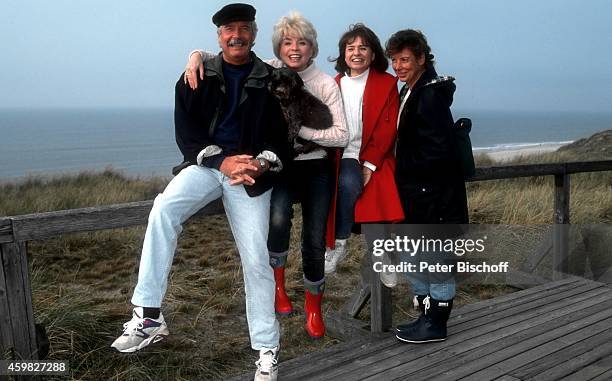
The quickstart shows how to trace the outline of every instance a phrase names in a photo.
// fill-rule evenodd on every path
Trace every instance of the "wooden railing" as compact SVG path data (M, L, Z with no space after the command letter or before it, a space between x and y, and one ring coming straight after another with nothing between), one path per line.
M38 348L32 302L32 297L27 256L27 241L44 240L64 234L126 227L146 224L153 201L143 201L99 207L94 207L0 218L0 354L10 353L14 359L38 359ZM568 224L570 215L569 204L570 174L612 170L612 160L606 161L577 162L478 168L474 177L468 181L493 180L535 176L555 176L555 198L553 220L554 224ZM382 285L378 274L371 271L362 271L361 287L351 299L344 310L350 316L354 317L369 298L371 307L371 332L381 332L391 326L391 290ZM567 252L562 231L554 238L554 248L556 263L561 263ZM223 211L221 203L217 201L212 203L197 213L198 216L217 214Z

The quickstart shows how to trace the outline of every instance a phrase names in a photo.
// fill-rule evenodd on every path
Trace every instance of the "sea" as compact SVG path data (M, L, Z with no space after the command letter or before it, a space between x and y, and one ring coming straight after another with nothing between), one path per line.
M57 175L87 171L99 171L111 168L133 177L171 176L171 168L183 160L175 142L172 109L0 109L0 182L15 182L30 176L47 175ZM512 150L543 145L565 144L603 130L612 128L612 113L561 112L487 111L453 110L454 118L469 117L472 121L471 141L476 151Z

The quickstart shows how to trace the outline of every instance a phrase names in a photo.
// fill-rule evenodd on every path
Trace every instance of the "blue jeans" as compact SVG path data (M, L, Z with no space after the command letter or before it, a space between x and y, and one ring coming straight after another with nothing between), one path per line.
M443 276L437 275L433 275L426 270L415 274L407 272L406 274L409 282L415 295L429 295L436 300L450 300L454 298L456 289L456 285L454 275ZM419 262L423 261L428 262L428 258L438 255L438 259L445 257L447 255L436 253L422 253L420 252L411 257L407 254L402 254L402 260L408 262L417 264L416 265L419 269Z
M359 196L363 190L363 178L361 166L357 160L353 159L342 159L340 163L340 170L338 184L338 195L337 199L335 237L337 239L346 239L350 237L355 218L354 219L355 204Z
M166 291L168 275L172 264L178 237L182 230L182 223L204 206L221 197L230 227L234 236L242 264L246 298L246 311L252 349L275 348L279 342L279 327L274 310L274 294L275 284L272 270L269 265L268 252L266 246L268 230L271 190L257 197L249 197L243 185L229 186L229 179L218 170L193 165L182 170L168 185L162 194L157 196L150 214L142 251L137 285L132 298L132 303L137 306L150 307L160 307Z
M303 220L302 227L301 245L303 272L306 279L311 282L317 282L324 278L325 233L333 186L332 168L328 159L313 159L311 160L297 160L290 164L291 168L285 168L286 174L283 180L278 183L272 191L270 216L270 228L268 238L268 249L274 256L282 256L288 253L293 213L293 203L296 199L301 203Z

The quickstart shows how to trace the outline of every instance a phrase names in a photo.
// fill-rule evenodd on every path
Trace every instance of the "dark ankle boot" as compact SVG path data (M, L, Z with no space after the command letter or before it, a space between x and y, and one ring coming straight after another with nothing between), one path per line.
M305 302L304 309L306 320L305 329L309 336L314 339L321 339L325 334L325 327L321 310L322 299L324 291L324 283L314 284L307 284L305 281Z
M424 318L424 314L425 310L424 300L428 295L415 295L413 299L414 308L420 310L420 314L417 319L409 323L401 324L396 327L397 332L400 332L408 330L420 322L420 320Z
M453 303L453 299L445 301L437 300L430 297L424 299L425 309L424 317L416 324L411 328L405 331L397 332L396 337L401 341L412 343L423 343L440 341L444 341L447 336L447 322L449 318Z
M284 316L289 316L293 310L290 298L288 296L285 289L285 267L273 267L275 283L275 310L277 314Z

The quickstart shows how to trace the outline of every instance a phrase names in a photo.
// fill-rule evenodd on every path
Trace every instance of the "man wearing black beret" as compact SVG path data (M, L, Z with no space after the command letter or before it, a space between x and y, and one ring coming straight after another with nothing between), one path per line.
M150 214L142 251L138 281L131 302L135 306L132 320L125 324L124 332L111 346L122 352L133 352L160 340L169 333L160 309L182 222L215 199L221 198L242 262L246 300L246 311L252 348L259 351L255 380L276 380L279 349L279 327L274 310L275 283L267 249L271 189L278 173L288 159L287 129L279 104L266 88L272 67L265 64L251 51L257 31L254 8L246 4L228 4L212 16L213 23L218 27L218 39L222 52L213 60L205 64L205 76L197 90L193 90L180 78L176 85L174 118L176 141L185 161L178 167L180 171L156 199Z

